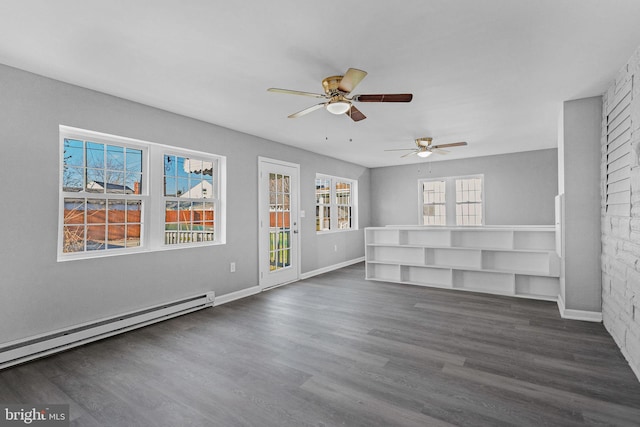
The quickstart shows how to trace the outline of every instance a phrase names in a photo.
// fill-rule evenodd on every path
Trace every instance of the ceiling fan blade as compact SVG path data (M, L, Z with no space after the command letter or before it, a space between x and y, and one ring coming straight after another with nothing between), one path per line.
M267 91L279 93L290 94L308 96L318 98L326 98L326 95L299 91L285 89L275 88L268 88Z
M410 156L415 155L419 152L416 150L414 150L411 152L401 156L401 158L407 157Z
M298 112L292 114L287 117L290 118L297 118L301 116L305 115L325 106L327 104L325 103L320 103L302 110Z
M457 142L455 143L441 144L433 146L432 148L442 148L447 147L462 146L466 146L467 144L467 142Z
M366 77L367 73L365 71L353 68L349 68L343 77L338 87L340 91L348 93L352 92L359 83Z
M364 94L360 95L355 95L353 98L354 101L365 102L411 102L413 95L411 94Z
M439 154L448 154L449 152L450 151L440 149L436 147L432 147L432 151Z
M357 122L362 120L366 118L366 116L358 110L355 106L351 105L351 107L345 114L349 116L353 121Z

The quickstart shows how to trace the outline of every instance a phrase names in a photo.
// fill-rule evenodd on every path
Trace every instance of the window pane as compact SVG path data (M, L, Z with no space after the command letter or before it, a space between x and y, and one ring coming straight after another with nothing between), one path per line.
M107 148L107 161L106 168L111 170L124 171L125 167L124 156L124 147L108 145Z
M166 196L173 197L177 196L177 183L176 178L172 177L166 177L164 181L164 188L165 186L164 195Z
M105 189L107 193L124 194L129 194L133 193L133 189L124 186L124 173L117 171L112 171L108 170L105 175L106 177L106 184Z
M65 167L63 174L63 191L70 192L78 192L83 190L84 186L84 168L69 167Z
M76 199L64 198L64 218L63 220L64 224L84 224L85 220L85 203L84 199Z
M213 173L214 163L209 161L203 161L203 168L202 172L205 179L212 181L213 179Z
M177 176L180 177L189 179L188 178L188 173L187 171L189 167L189 164L188 159L182 157L176 156L177 164L176 168Z
M126 221L126 201L122 200L108 200L108 222L111 224L117 223L124 224Z
M126 223L141 223L141 214L142 200L128 200L127 203L127 208Z
M87 176L86 191L94 193L105 193L105 187L104 170L100 169L87 169Z
M170 176L175 177L176 175L176 157L174 156L165 155L164 158L164 172L165 176Z
M338 229L351 229L351 207L347 206L339 206L338 209Z
M90 168L104 169L105 166L104 161L105 154L104 153L104 145L92 142L86 142L86 166Z
M86 215L87 219L87 223L95 224L98 223L106 224L106 211L105 200L97 199L88 199L87 202Z
M142 174L138 173L127 172L125 179L125 188L128 188L127 194L141 194L142 187Z
M101 250L105 249L106 235L106 225L92 225L87 227L86 244L86 250Z
M84 252L85 234L85 226L64 226L63 231L63 253Z
M107 240L107 244L108 248L125 248L125 224L118 224L116 225L109 225L108 227Z
M142 173L142 150L127 148L126 151L126 172L133 172Z
M141 226L137 224L128 224L126 227L126 236L125 247L136 247L140 246L141 242Z
M179 222L182 224L186 223L190 225L191 221L191 202L179 202ZM187 228L182 228L181 226L181 229L189 229Z
M184 164L185 171L189 176L192 179L199 181L202 175L203 164L202 160L186 158Z
M336 204L350 204L350 195L351 187L349 183L341 182L336 182Z
M330 204L330 181L325 179L316 179L316 204Z
M189 190L189 187L188 178L178 178L177 183L178 187L177 188L177 194L178 196L182 196L184 194L188 194Z
M70 139L65 139L64 144L63 163L65 168L72 166L83 167L84 165L84 145L83 141Z
M194 226L193 229L196 230L202 230L202 225L204 221L204 216L203 203L194 202L192 206L192 221Z

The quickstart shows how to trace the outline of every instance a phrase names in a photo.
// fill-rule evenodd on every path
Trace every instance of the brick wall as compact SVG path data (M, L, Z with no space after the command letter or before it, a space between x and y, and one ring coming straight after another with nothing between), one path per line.
M620 71L615 81L603 97L603 125L601 174L602 190L602 308L604 324L620 348L638 377L640 378L640 166L638 159L640 152L640 48L638 48L629 61ZM621 88L632 83L630 111L631 120L630 135L631 146L630 151L630 199L631 205L630 214L614 215L608 213L605 207L606 202L607 150L607 114Z

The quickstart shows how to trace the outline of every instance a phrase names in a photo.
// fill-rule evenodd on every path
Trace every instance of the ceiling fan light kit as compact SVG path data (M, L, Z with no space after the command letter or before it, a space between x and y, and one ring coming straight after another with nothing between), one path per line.
M424 158L429 157L432 153L432 151L423 150L425 151L421 151L417 152L417 156Z
M326 110L335 115L345 114L355 122L363 120L367 117L353 105L353 102L410 102L412 99L412 94L391 94L357 95L349 96L355 88L366 76L368 72L353 68L349 68L343 77L342 75L331 76L323 79L322 84L325 94L321 94L276 88L269 88L268 91L272 92L299 95L326 99L326 102L313 106L292 114L287 117L291 118L295 118L303 116L324 106Z
M331 102L327 103L325 108L331 113L337 115L346 113L351 107L350 103L346 101L338 101L334 102Z

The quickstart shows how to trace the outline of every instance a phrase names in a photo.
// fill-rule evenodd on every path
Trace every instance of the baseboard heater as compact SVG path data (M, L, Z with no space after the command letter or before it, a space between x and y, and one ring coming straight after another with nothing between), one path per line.
M215 297L213 292L194 296L132 312L79 325L64 329L0 345L0 369L2 369L69 349L75 347L165 320L209 307L213 306Z

